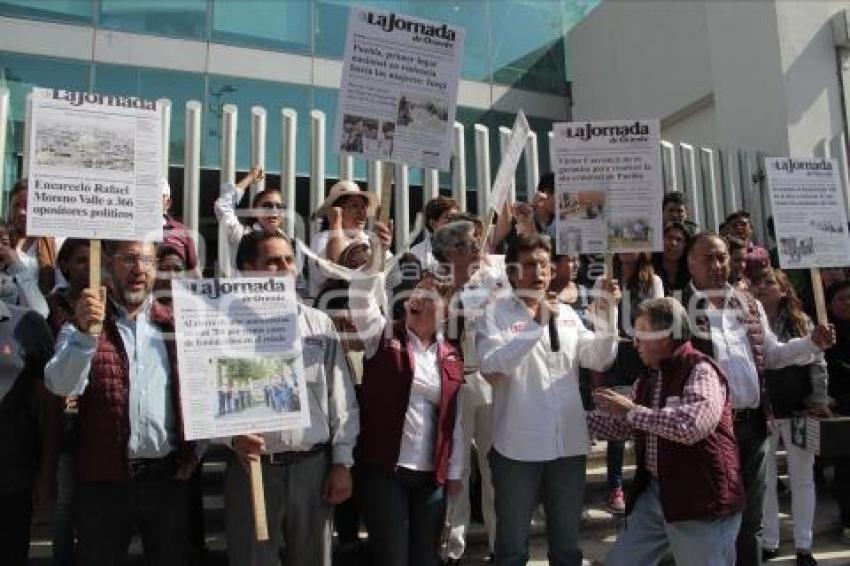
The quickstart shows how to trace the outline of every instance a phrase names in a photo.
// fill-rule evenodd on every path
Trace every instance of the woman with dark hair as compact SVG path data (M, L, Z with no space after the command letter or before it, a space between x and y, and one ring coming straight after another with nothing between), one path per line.
M661 279L655 274L650 254L646 253L617 253L613 259L613 272L621 287L623 294L618 315L619 344L615 361L611 368L605 372L593 372L592 377L593 388L609 387L623 394L629 394L634 383L646 369L633 345L635 315L638 307L644 300L664 297L664 289ZM607 470L609 493L609 509L616 514L625 513L625 499L623 489L623 466L625 442L616 440L609 440L607 444Z
M826 300L830 321L834 324L836 333L836 344L825 353L829 373L829 395L834 400L833 411L841 415L850 416L850 279L833 283L826 291ZM842 540L845 544L850 544L850 457L834 457L834 488L840 511L840 517L843 529Z
M32 280L37 282L43 299L53 290L56 281L55 267L57 249L55 240L50 237L27 237L27 206L28 184L27 179L21 179L14 186L10 192L8 218L10 226L11 246L16 251L23 266L30 274Z
M443 336L442 327L447 314L451 288L438 282L435 276L426 273L407 299L403 319L395 322L387 320L374 299L380 293L369 285L382 285L381 277L353 281L349 300L353 319L364 344L365 356L360 413L361 428L355 455L360 480L358 486L366 503L363 509L373 564L379 566L438 565L440 536L446 511L446 497L461 490L463 441L460 437L458 394L463 383L463 359L459 348Z
M776 452L780 437L786 450L791 489L794 536L798 566L811 566L817 564L811 553L814 516L816 503L814 473L815 453L792 444L791 417L794 413L807 412L820 416L829 416L826 363L821 355L816 362L807 366L791 366L765 372L766 389L769 396L775 420L769 443L767 454L764 508L763 554L766 560L778 555L780 533L777 485ZM768 267L761 271L752 281L750 287L754 295L762 304L772 328L778 339L784 342L797 337L806 336L813 326L787 275L782 271Z
M11 237L12 231L7 223L0 223L0 301L8 304L31 309L46 317L48 313L48 307L42 294L39 289L34 273L26 267L18 252L11 244Z
M283 213L285 208L280 190L275 188L268 188L259 192L253 197L248 215L237 214L237 206L242 199L245 191L251 184L261 181L265 175L263 170L258 167L253 167L246 176L241 179L238 184L226 183L222 184L219 197L214 204L215 215L219 223L224 225L230 249L231 268L236 266L235 260L238 247L242 237L254 229L283 231ZM250 227L246 227L240 219L240 215L254 222Z
M422 240L411 248L410 252L415 255L423 267L430 268L438 264L432 252L432 238L435 231L441 226L446 224L451 214L458 212L458 203L454 198L439 196L429 200L425 205L424 210L426 234Z
M652 255L654 270L661 280L663 285L665 296L673 296L683 290L690 278L687 263L687 251L692 237L690 232L682 222L673 221L665 223L663 231L663 252L659 252Z

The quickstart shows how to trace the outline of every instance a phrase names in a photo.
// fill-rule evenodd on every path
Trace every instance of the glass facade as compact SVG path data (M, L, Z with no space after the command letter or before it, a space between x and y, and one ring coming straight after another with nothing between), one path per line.
M251 106L259 105L267 109L267 170L280 170L280 108L288 107L298 111L297 172L302 176L310 174L310 111L315 108L326 113L326 175L337 177L340 159L332 144L338 90L320 87L201 73L182 72L0 52L0 85L11 89L11 121L8 133L4 188L8 188L19 170L26 93L34 86L80 89L153 98L169 98L172 102L170 160L173 165L183 165L185 105L191 99L203 103L202 164L217 169L220 160L222 107L234 103L239 109L237 168L249 169ZM150 35L204 41L331 59L342 58L351 0L0 0L0 16L60 22ZM563 38L569 28L579 22L601 0L361 0L358 4L460 25L467 29L462 77L479 83L506 85L559 96L567 95L569 66ZM457 119L466 126L467 185L474 190L476 182L473 123L482 123L490 128L492 175L499 161L498 126L512 126L514 116L510 113L459 106ZM548 134L552 121L535 117L529 108L531 126L537 131L541 172L549 167ZM366 178L366 163L355 158L355 177ZM411 185L422 183L420 170L410 171ZM441 185L451 184L449 174L442 174ZM519 163L518 179L524 179L524 163Z

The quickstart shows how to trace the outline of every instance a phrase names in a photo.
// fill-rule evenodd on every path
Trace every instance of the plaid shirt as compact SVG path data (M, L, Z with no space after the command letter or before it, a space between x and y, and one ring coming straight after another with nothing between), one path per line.
M636 406L623 418L614 416L597 409L588 414L588 426L591 432L612 440L624 440L638 431L646 433L646 445L645 466L653 477L658 477L658 436L673 442L691 445L707 437L716 427L720 421L726 397L726 388L711 364L702 361L694 367L686 382L680 397L668 397L661 408L662 380L656 377L647 378L654 380L651 407Z

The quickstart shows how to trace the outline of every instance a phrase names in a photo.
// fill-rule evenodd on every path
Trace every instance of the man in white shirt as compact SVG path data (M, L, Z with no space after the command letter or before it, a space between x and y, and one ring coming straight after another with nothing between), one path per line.
M740 454L742 475L747 498L737 542L737 565L742 566L761 565L761 534L766 470L765 463L768 435L768 422L772 416L764 385L763 369L777 369L791 365L806 365L814 362L820 352L835 343L835 334L831 325L820 325L808 336L782 343L776 338L760 303L750 295L729 286L730 256L725 239L715 234L704 232L695 237L688 252L688 266L692 282L684 289L682 301L691 318L693 335L692 342L697 349L714 358L727 377L733 413L735 434Z
M578 385L579 365L603 372L615 359L618 340L614 324L619 291L615 281L607 280L603 286L604 296L597 306L597 314L608 330L588 331L570 306L547 299L546 293L552 276L550 243L545 239L536 234L520 236L510 244L506 256L507 272L514 293L490 303L477 327L476 346L482 375L493 385L493 447L489 456L495 491L496 523L495 562L505 566L526 564L528 557L528 528L535 508L541 496L547 518L548 555L551 564L579 566L583 561L578 539L584 488L588 433Z
M300 304L298 317L311 424L303 429L235 436L230 443L236 455L228 462L225 483L226 528L228 556L231 564L262 566L280 564L278 549L285 546L285 564L331 566L332 507L350 498L352 491L351 467L353 463L353 450L359 430L359 414L350 371L341 342L330 318L319 310ZM291 241L279 231L256 231L242 238L238 252L239 268L243 273L286 276L295 275L296 263ZM270 539L266 542L256 541L252 516L250 485L246 469L251 460L261 460Z

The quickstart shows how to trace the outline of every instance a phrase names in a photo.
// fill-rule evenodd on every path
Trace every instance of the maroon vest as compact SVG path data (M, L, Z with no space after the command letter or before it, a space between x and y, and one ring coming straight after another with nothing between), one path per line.
M130 434L128 360L120 334L115 321L116 311L110 302L91 365L88 385L80 398L79 417L79 446L76 458L77 479L81 481L112 481L129 479L128 457L127 453ZM155 300L150 310L150 319L166 336L165 343L169 358L172 398L179 437L178 451L181 459L189 457L190 446L183 441L183 428L180 408L177 357L173 337L174 329L172 312Z
M414 371L414 358L409 350L407 331L403 325L395 324L392 337L383 336L375 354L364 362L364 371L360 412L360 432L357 445L356 456L358 461L376 465L391 472L396 468L400 451L403 426L408 406ZM435 469L437 482L442 485L447 479L457 407L458 394L464 381L463 360L459 350L452 342L444 341L438 347L437 357L441 379L441 390L438 414L435 454Z
M745 495L729 397L727 392L721 419L715 429L705 438L692 445L674 442L658 437L658 478L662 511L667 522L690 520L712 520L726 517L743 510ZM673 357L665 362L661 369L662 386L660 405L664 406L666 399L672 396L680 397L686 382L696 364L706 362L711 364L725 385L725 375L713 360L695 349L690 343L686 343L675 352ZM628 500L629 512L640 494L647 486L652 478L645 466L646 438L644 433L635 433L637 471ZM636 383L635 398L640 405L651 407L655 378L642 378Z

